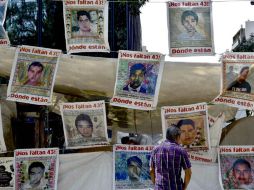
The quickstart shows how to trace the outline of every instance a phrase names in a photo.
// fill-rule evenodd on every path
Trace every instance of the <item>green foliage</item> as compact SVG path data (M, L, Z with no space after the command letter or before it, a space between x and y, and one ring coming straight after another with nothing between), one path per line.
M26 44L28 40L30 45L36 45L37 43L37 35L36 26L37 22L36 20L37 10L37 6L36 2L32 2L32 1L27 2L24 0L20 1L16 1L12 0L11 2L10 0L7 8L6 23L6 28L8 32L8 35L12 45Z
M234 49L232 50L235 52L254 52L254 37L252 34L248 40L244 40L241 44Z

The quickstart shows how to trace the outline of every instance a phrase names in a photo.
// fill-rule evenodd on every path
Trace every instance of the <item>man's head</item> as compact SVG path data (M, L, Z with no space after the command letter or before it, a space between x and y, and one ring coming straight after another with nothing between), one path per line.
M85 114L81 114L77 116L75 120L75 125L79 133L84 137L92 137L93 128L93 124L91 119L89 115Z
M240 81L245 81L247 78L249 72L249 68L250 67L246 66L242 68L241 68L238 79Z
M181 131L180 140L183 145L189 145L193 143L195 139L197 133L196 130L194 121L190 119L182 119L181 121L180 119L176 125L180 130Z
M132 65L130 69L129 82L131 88L136 89L141 86L142 83L145 78L146 70L145 66L143 64L139 63Z
M231 64L229 67L229 72L231 72L232 73L234 68Z
M240 185L247 185L251 183L252 181L251 165L250 164L247 160L243 159L238 159L234 162L233 167L233 175L237 181Z
M36 62L33 62L29 65L28 70L28 80L26 84L31 85L37 85L37 84L40 80L41 75L44 68L44 67L40 62L34 61Z
M130 180L133 181L139 181L139 179L141 172L142 166L142 162L140 158L136 156L132 156L127 159L128 175Z
M41 162L34 162L31 164L30 165L28 169L29 178L31 187L33 187L33 188L38 186L39 185L42 178L44 174L45 168L44 164Z
M193 11L189 10L187 10L182 13L181 20L182 24L188 33L193 33L193 35L196 31L196 26L198 22L198 18L197 14Z
M90 12L90 16L91 20L93 23L97 21L98 19L97 11L95 10L91 11Z
M91 17L89 13L90 12L84 11L78 11L77 14L77 18L80 31L85 32L90 32L91 30Z
M181 133L180 129L174 126L171 126L167 128L166 134L166 138L167 140L172 141L179 142Z

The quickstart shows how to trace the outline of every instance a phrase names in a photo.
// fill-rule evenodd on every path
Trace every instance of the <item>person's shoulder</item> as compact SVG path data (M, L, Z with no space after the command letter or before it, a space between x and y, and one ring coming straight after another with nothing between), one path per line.
M179 152L182 153L186 154L187 152L185 148L178 144L174 146L174 149Z

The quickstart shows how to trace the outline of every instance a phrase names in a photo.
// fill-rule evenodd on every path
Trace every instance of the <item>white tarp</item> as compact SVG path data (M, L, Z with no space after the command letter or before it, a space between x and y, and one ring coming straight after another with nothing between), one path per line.
M81 153L60 155L60 161L58 181L58 189L63 190L112 190L113 176L112 177L113 167L113 152L94 152L92 153ZM220 190L218 165L217 163L201 164L192 161L192 177L189 185L187 190Z

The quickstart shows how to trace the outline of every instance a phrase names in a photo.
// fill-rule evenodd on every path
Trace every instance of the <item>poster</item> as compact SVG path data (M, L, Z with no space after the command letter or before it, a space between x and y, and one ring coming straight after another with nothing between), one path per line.
M41 105L49 105L51 104L53 88L58 65L58 63L61 52L60 50L29 46L21 46L17 48L16 53L13 64L10 78L7 91L7 100L34 104Z
M64 4L63 8L64 16L65 33L66 45L67 53L90 52L110 52L108 41L108 2L105 0L63 0Z
M180 140L180 144L184 147L189 151L193 151L206 150L210 149L210 139L208 125L207 103L197 103L199 104L194 104L178 106L168 106L162 107L161 112L162 123L163 131L163 136L166 140L166 131L168 127L174 126L178 127L181 131Z
M219 167L220 179L221 187L224 189L254 189L254 174L253 170L254 166L254 146L221 146L220 148L219 159Z
M227 52L222 57L222 69L221 92L219 96L213 100L213 103L221 104L225 104L234 107L250 110L254 109L254 53L240 52L242 53L231 52Z
M222 130L224 122L225 122L225 118L224 114L220 114L214 122L209 128L210 140L210 149L208 150L194 151L188 152L190 160L193 161L195 161L203 163L213 163L217 162L218 152L217 148L218 149L221 137Z
M7 150L5 143L3 131L3 125L2 118L1 107L1 103L0 106L0 154L2 152L6 152Z
M42 148L40 149L16 149L14 153L15 178L14 189L17 190L26 190L30 189L43 190L45 189L50 190L57 190L57 183L59 163L59 148Z
M212 20L211 1L207 0L203 1L194 1L196 0L189 1L179 0L167 2L168 17L168 21L169 51L170 56L191 56L195 55L199 56L204 55L214 55L213 31Z
M9 0L0 0L0 47L2 46L6 46L10 44L8 36L4 28L4 24L5 20L7 7L8 1Z
M60 105L61 113L63 121L66 146L68 148L82 148L86 147L95 146L105 145L109 144L107 133L107 124L106 120L105 101L94 101L92 102L65 103Z
M113 97L110 102L111 105L129 108L143 110L152 110L156 109L158 97L162 75L164 64L164 60L165 56L159 53L144 52L130 51L124 51L119 51L116 79Z
M114 159L113 166L114 166L113 171L113 177L114 175L113 184L113 190L122 189L144 189L149 190L147 189L153 190L153 184L151 180L150 173L150 169L149 164L150 156L153 146L130 145L114 145L113 152L113 161Z
M0 190L12 190L14 185L14 170L13 161L13 157L0 157Z

